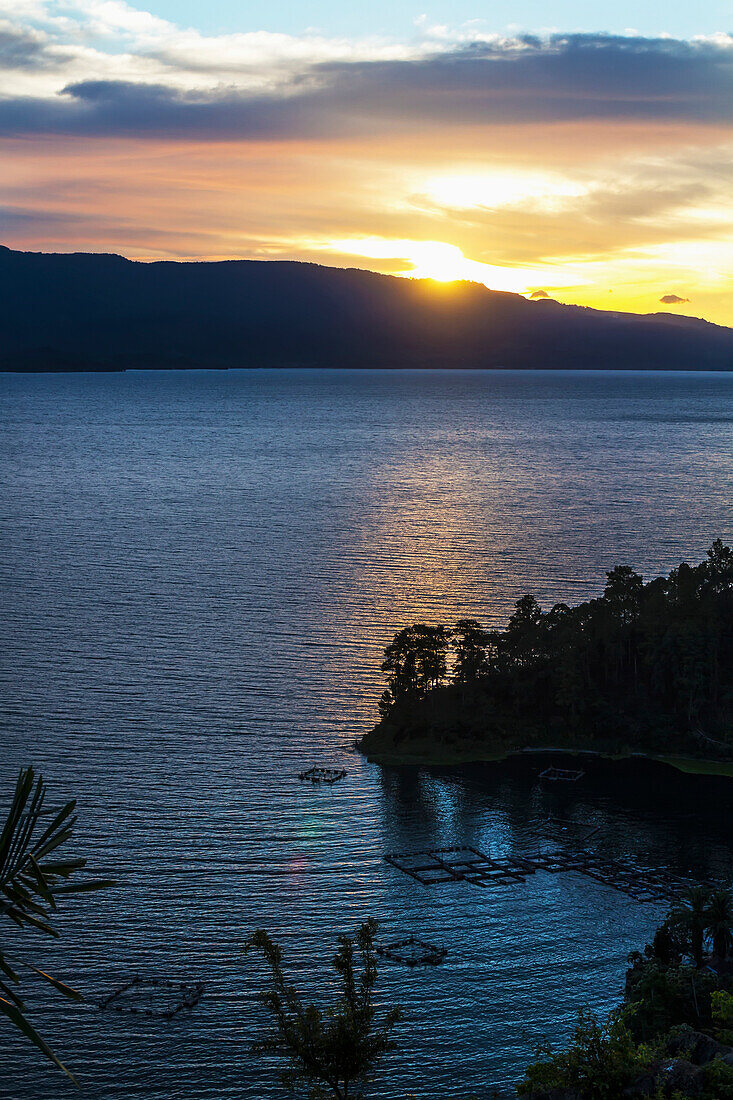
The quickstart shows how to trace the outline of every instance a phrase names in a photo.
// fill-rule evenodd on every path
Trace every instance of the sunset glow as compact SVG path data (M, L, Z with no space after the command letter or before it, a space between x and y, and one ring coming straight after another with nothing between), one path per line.
M526 173L499 172L469 172L457 174L440 175L427 180L425 184L425 195L445 210L481 208L492 209L507 206L521 207L530 200L535 209L559 210L566 201L587 194L587 188L569 179Z
M564 302L643 312L672 309L724 323L733 322L733 219L730 116L733 99L733 38L721 32L689 39L588 33L528 35L475 22L453 26L418 19L410 36L271 30L255 26L219 33L176 24L162 14L115 2L43 0L19 5L0 0L4 63L0 69L0 242L19 250L116 252L138 259L288 258L444 281L469 278L499 290L527 293L541 289Z
M446 282L465 280L482 283L497 290L523 292L541 277L542 272L499 267L467 259L458 247L445 242L366 238L358 239L335 240L323 246L332 252L349 255L368 260L389 260L394 266L393 274Z

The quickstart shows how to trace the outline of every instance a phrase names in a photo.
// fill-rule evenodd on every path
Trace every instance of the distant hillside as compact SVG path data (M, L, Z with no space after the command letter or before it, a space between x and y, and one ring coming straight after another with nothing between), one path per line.
M432 283L295 262L255 261L139 263L115 255L23 253L0 247L0 369L26 371L150 368L322 366L328 367L492 367L732 370L733 366L733 331L697 319L658 314L645 316L604 312L491 291L479 284L463 283L441 288Z

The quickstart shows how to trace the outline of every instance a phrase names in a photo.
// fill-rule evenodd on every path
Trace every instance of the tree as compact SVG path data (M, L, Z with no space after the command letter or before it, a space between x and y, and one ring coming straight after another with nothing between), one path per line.
M629 566L618 566L606 574L607 580L604 592L604 600L616 618L621 622L625 624L632 622L638 617L644 585L642 576L637 573Z
M543 613L534 596L529 594L524 596L516 603L514 612L510 618L504 636L505 645L511 657L519 664L530 662L538 656L543 648L544 637L543 624Z
M711 1003L712 1015L716 1038L720 1041L729 1045L733 1045L733 993L723 990L715 990L711 996Z
M376 922L371 918L361 925L354 940L342 934L337 941L339 945L332 961L340 980L340 991L334 1004L324 1009L304 1004L292 985L287 982L282 967L282 952L264 930L255 931L245 949L261 951L270 969L271 987L260 995L273 1021L271 1032L253 1045L254 1052L281 1055L289 1064L281 1076L288 1087L305 1086L310 1100L332 1097L336 1100L359 1100L364 1085L372 1076L384 1056L397 1048L390 1034L403 1013L397 1008L386 1011L380 1023L373 1002L373 993L377 975L375 946ZM356 973L356 955L358 954L360 974Z
M717 592L723 592L733 588L733 550L723 544L722 539L716 539L707 553L708 560L705 564L708 578L713 590Z
M697 886L687 891L680 905L675 908L670 915L672 925L686 938L687 952L693 959L697 970L702 967L704 960L705 939L708 922L708 912L709 892L705 887Z
M447 673L447 657L450 632L444 627L415 624L400 630L386 650L381 670L388 673L388 688L382 699L382 710L385 714L394 702L411 694L420 696L437 687L445 680Z
M721 961L725 961L733 951L733 892L723 889L718 889L709 894L706 911L706 930L711 938L714 956Z
M673 928L682 933L686 940L688 952L692 957L698 970L704 963L706 939L710 941L713 953L719 960L725 961L733 951L733 892L723 889L712 890L699 886L688 891L681 905L672 911L669 920Z
M635 1039L653 1043L675 1026L685 1025L698 1029L709 1027L710 1022L710 996L718 984L715 975L707 969L698 971L692 966L673 962L668 966L656 958L641 958L627 973L625 1000L629 1010L626 1022Z
M547 1046L538 1048L538 1061L528 1067L524 1081L518 1086L518 1094L531 1097L535 1090L542 1093L551 1089L572 1090L572 1095L583 1100L618 1100L644 1062L644 1056L637 1048L625 1024L622 1013L614 1013L603 1023L589 1010L580 1010L571 1046L566 1051L554 1052Z
M98 889L111 885L111 881L69 882L70 878L87 864L85 859L49 859L51 855L71 837L76 820L74 801L68 802L56 812L44 810L46 787L41 776L35 777L32 767L20 771L12 802L0 836L0 913L21 929L31 928L54 937L59 935L50 922L61 896ZM28 1020L24 1002L18 992L22 972L29 972L46 982L64 996L76 1001L84 1000L80 993L23 959L12 957L0 949L0 1013L61 1070L74 1079ZM50 815L52 820L44 828L42 820Z
M455 652L454 679L457 683L465 684L475 681L488 672L491 667L488 648L492 640L492 635L484 629L478 621L470 619L463 619L458 621L452 632L452 641Z
M656 960L664 966L679 965L687 945L685 936L673 920L668 917L656 931L651 943L646 946L644 954L647 958Z

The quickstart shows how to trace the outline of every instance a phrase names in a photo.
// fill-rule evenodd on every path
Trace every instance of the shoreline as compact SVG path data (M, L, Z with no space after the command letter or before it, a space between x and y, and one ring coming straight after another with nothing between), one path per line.
M369 762L384 766L416 766L429 767L456 766L474 764L500 764L513 759L526 759L533 756L562 755L572 757L591 757L612 762L643 760L663 764L685 774L702 775L733 778L733 760L707 760L702 758L670 754L652 754L640 752L629 752L613 753L590 749L574 749L557 746L519 749L501 752L482 751L474 747L436 750L436 746L421 746L414 752L405 752L385 750L372 752L363 749L360 741L356 741L356 748Z

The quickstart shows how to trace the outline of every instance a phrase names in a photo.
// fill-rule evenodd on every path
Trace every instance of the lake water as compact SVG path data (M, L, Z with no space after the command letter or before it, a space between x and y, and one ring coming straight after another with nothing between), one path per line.
M601 590L606 569L628 561L649 577L702 556L714 537L733 538L733 374L253 371L2 377L0 687L2 691L1 791L8 792L20 764L33 763L49 780L55 802L76 795L80 818L74 848L120 881L117 889L71 901L59 919L60 941L23 942L47 968L99 998L135 972L205 981L206 995L190 1016L167 1022L101 1012L40 993L32 1018L82 1082L87 1100L268 1100L282 1095L271 1066L252 1060L247 1047L258 1032L260 969L242 953L249 931L263 925L281 942L297 983L320 989L336 935L374 914L386 940L415 932L450 948L444 966L417 972L384 964L380 995L405 1007L401 1048L372 1094L377 1098L507 1096L540 1038L565 1039L580 1004L604 1010L620 997L627 952L643 944L662 913L578 876L538 874L519 887L481 890L464 885L424 888L384 863L383 853L465 842L498 855L537 848L531 821L552 811L595 826L604 847L677 868L729 875L730 793L725 781L687 779L639 768L590 775L571 790L543 791L532 768L443 770L381 769L352 752L352 741L375 722L382 647L403 624L471 616L500 625L519 596L530 590L545 604L584 599ZM0 1096L14 1100L42 1100L79 1094L4 1027L0 1032ZM324 790L297 782L296 773L310 764L345 766L348 778Z

